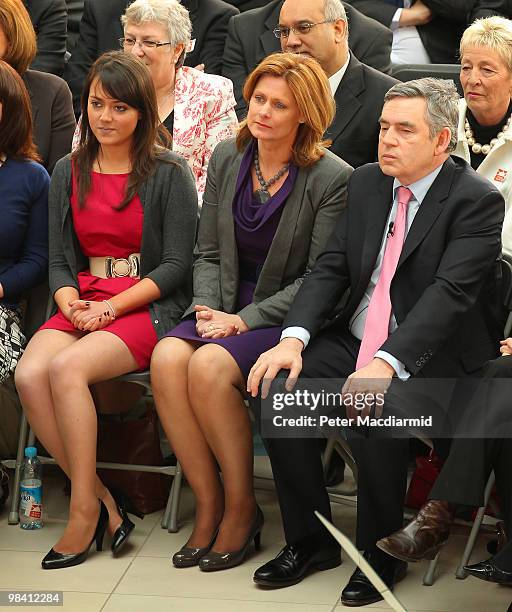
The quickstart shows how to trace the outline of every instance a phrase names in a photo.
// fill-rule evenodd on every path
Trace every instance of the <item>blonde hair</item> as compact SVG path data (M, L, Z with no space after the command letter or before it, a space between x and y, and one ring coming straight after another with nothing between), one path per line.
M283 78L290 89L300 112L304 118L304 123L299 125L295 142L292 149L292 162L298 166L309 166L319 160L324 154L322 147L329 146L331 142L323 140L323 135L334 119L335 113L335 104L330 88L327 76L317 61L311 58L291 53L275 53L265 58L252 72L248 77L244 85L243 94L245 101L249 103L258 82L260 78L266 75ZM238 149L242 152L253 137L247 125L246 119L240 125L236 141Z
M3 31L8 43L5 55L1 58L17 71L21 76L27 69L35 57L37 51L36 36L30 17L22 1L20 0L2 0L0 3L0 27Z
M497 16L487 17L489 18L478 19L474 22L465 30L461 39L459 52L462 59L466 49L473 47L487 48L497 53L506 65L508 70L512 72L512 21L503 17Z

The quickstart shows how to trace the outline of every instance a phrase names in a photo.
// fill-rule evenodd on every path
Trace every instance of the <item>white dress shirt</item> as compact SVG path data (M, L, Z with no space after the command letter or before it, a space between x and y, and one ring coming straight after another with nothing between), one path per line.
M341 81L347 69L350 60L350 56L349 54L345 63L339 70L329 77L329 83L332 95L334 96Z
M385 248L391 224L395 219L398 206L397 191L402 184L395 177L393 185L393 203L387 219L379 253L368 285L364 295L349 322L349 330L357 339L362 340L370 300L380 275ZM418 210L432 184L442 169L442 164L434 171L410 185L406 185L412 193L407 210L406 238ZM375 355L391 365L400 379L405 380L410 376L403 363L387 352L379 350ZM293 337L301 340L306 348L310 338L310 334L306 328L296 326L286 328L282 331L281 338ZM392 312L389 327L389 335L399 327Z
M424 64L432 63L426 50L416 27L412 26L399 27L399 22L403 8L399 8L394 15L390 27L393 34L391 57L392 64L405 64L409 63ZM411 8L411 0L404 0L404 8Z

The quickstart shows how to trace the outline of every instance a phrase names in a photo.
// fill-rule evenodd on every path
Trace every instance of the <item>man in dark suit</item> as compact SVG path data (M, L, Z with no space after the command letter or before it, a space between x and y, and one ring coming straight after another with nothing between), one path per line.
M73 94L73 101L76 115L80 113L80 98L84 80L91 65L103 52L119 48L118 39L123 36L123 32L120 19L126 8L134 0L85 0L83 16L80 25L80 35L66 68L65 77ZM187 54L185 65L194 67L204 63L205 72L216 74L221 73L222 54L228 23L231 17L238 14L238 10L222 0L182 0L181 4L189 11L192 24L192 38L195 47Z
M31 65L32 69L55 74L59 76L63 74L66 49L66 32L67 16L65 0L23 0L29 14L37 36L37 56Z
M241 118L245 115L247 107L242 95L243 85L247 76L260 62L265 57L282 49L279 41L272 31L278 26L280 12L284 0L273 0L265 6L231 18L229 24L224 52L222 74L233 81L235 96L237 103L237 115ZM345 9L349 27L348 45L358 60L384 73L389 73L391 69L390 58L392 36L390 30L371 20L345 2L341 3Z
M335 2L338 12L334 21L327 23L320 23L325 21L324 4L323 0L287 0L282 5L280 16L276 23L290 35L281 37L281 47L283 51L307 54L317 59L328 76L337 107L335 119L326 133L326 138L332 140L331 150L354 167L376 160L378 135L378 117L381 111L384 93L397 81L358 61L354 54L349 52L350 33L347 27L347 19L342 2ZM300 23L319 24L311 27L309 32L299 35L288 29ZM269 32L273 39L278 42L273 33Z
M487 16L500 12L496 10L503 1L491 0L346 0L355 8L393 30L393 49L391 57L394 63L458 63L458 47L463 30L478 17ZM408 28L407 40L401 40L402 28ZM395 52L398 44L402 49L399 53ZM416 30L417 41L411 34Z
M262 398L270 381L282 369L290 370L288 384L301 373L301 379L348 377L343 389L347 396L386 394L384 416L389 413L389 396L397 398L422 378L456 378L478 368L494 354L495 348L477 302L502 245L500 236L505 204L500 193L463 161L450 155L456 144L458 108L456 88L447 81L424 79L396 85L387 93L380 120L379 163L355 169L348 186L348 202L325 249L301 287L284 322L280 344L259 357L248 378L248 390L256 398L260 381L266 378ZM314 516L315 509L330 519L330 507L315 439L272 437L266 432L265 442L273 468L287 544L277 557L257 570L253 579L260 585L280 587L295 584L312 570L332 568L340 562L340 550ZM355 437L357 429L347 429L358 468L357 546L390 588L405 575L406 565L376 548L376 541L402 526L408 459L408 439L387 437L378 427L368 427L364 437ZM365 605L383 598L358 568L341 594L342 603L351 606ZM333 322L336 306L347 291L346 304ZM262 411L262 424L272 411L271 405Z

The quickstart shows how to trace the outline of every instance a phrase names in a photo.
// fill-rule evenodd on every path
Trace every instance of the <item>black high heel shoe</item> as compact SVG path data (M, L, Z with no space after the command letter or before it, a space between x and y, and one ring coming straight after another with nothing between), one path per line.
M130 534L133 530L135 526L128 516L128 513L132 514L141 520L145 516L137 510L129 497L119 490L110 488L110 492L115 502L116 502L117 510L122 519L122 523L116 530L113 536L111 546L111 550L114 555L118 554L121 549L127 541Z
M108 513L104 504L100 501L100 512L96 528L92 539L88 547L83 551L79 553L59 553L52 548L43 559L41 563L43 569L55 569L71 567L83 563L87 558L90 548L94 541L96 542L96 550L101 551L105 532L108 524Z
M240 565L244 560L252 541L254 541L255 550L258 551L261 547L261 532L264 522L264 516L259 506L256 507L256 514L252 526L246 541L240 550L232 552L223 553L210 550L209 552L200 559L198 564L201 571L209 572L227 569Z

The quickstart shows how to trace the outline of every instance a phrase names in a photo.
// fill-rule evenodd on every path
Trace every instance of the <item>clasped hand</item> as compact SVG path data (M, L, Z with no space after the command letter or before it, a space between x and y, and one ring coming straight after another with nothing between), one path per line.
M201 338L217 339L239 334L248 331L248 327L239 315L233 314L228 314L224 312L216 310L204 305L195 305L196 317L196 332Z
M81 331L96 331L104 328L110 324L114 318L107 304L103 302L82 300L81 299L69 301L69 310L67 316L75 328Z
M501 341L500 342L500 352L502 356L508 356L512 355L512 338L508 338Z

